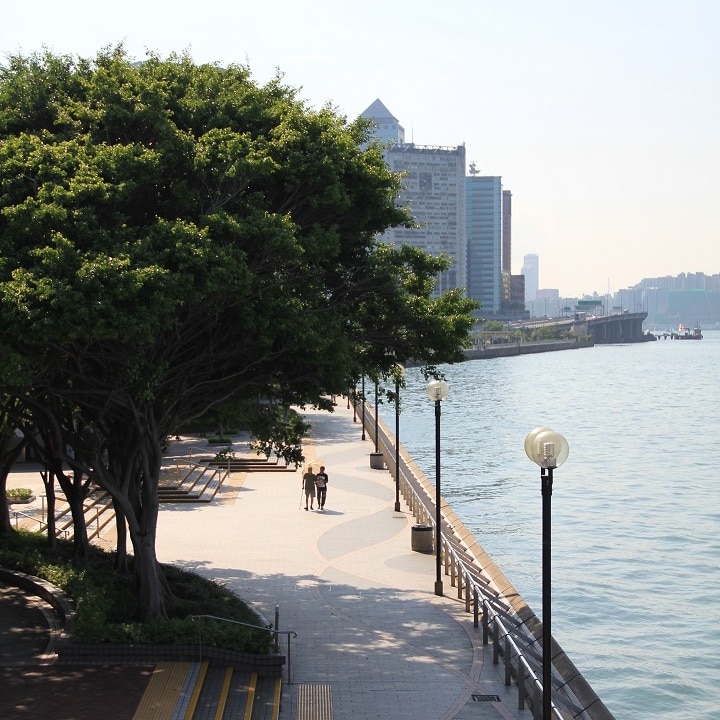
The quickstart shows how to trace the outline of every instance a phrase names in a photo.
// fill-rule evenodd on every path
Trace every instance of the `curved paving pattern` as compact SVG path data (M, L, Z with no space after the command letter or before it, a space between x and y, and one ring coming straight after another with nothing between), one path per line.
M435 558L411 550L411 527L415 520L406 508L394 512L394 482L388 471L371 469L368 456L375 449L370 437L363 443L359 423L353 423L352 411L340 404L334 413L307 412L314 439L308 446L308 459L322 458L330 477L326 511L302 511L300 472L257 472L233 475L215 502L183 512L171 504L161 507L157 548L159 560L192 569L227 585L249 601L269 620L279 607L281 629L298 632L291 645L291 683L284 685L281 720L314 717L307 698L322 698L324 716L339 720L366 720L382 718L425 720L531 719L531 712L517 710L517 691L504 685L501 667L492 664L492 649L481 645L481 637L445 577L445 597L434 596ZM112 718L131 718L148 683L152 667L37 668L24 681L14 668L1 668L4 691L0 696L0 717L96 718L99 703L112 708ZM47 694L50 687L57 688L65 709L55 712L56 703ZM188 441L170 447L175 459L192 443ZM247 444L239 441L234 448L237 454L248 454ZM56 672L57 684L48 682L50 671Z

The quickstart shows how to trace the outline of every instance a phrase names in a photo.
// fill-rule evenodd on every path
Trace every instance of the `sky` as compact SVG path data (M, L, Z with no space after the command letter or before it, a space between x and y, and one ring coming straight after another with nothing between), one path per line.
M186 52L198 63L247 64L259 85L280 74L312 108L328 104L352 120L378 97L404 126L407 140L423 145L465 146L467 161L475 163L481 174L502 176L503 188L513 193L512 272L519 275L525 254L539 255L539 285L569 297L618 291L649 277L695 272L720 274L720 2L710 0L606 0L600 4L575 0L446 0L442 4L425 0L203 0L126 0L120 4L92 1L3 0L0 46L1 58L44 50L92 58L100 49L120 43L139 61L150 51L162 55Z

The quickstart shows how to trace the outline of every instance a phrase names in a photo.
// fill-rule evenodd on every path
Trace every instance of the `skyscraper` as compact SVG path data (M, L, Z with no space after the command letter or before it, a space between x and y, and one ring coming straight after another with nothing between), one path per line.
M539 285L539 259L537 255L533 254L524 255L524 262L522 267L521 274L525 276L525 298L526 302L533 302L537 297Z
M512 212L512 195L510 190L502 190L502 273L511 274L511 270Z
M466 220L468 283L467 287L468 295L481 303L481 316L500 313L502 300L502 281L501 250L503 231L502 211L503 207L503 194L501 177L478 175L471 164L470 175L465 178L466 200Z
M362 118L373 121L374 137L382 143L401 144L405 143L404 129L399 122L378 98L361 114Z
M436 294L452 289L467 287L465 215L465 145L453 147L423 146L404 142L404 129L380 100L377 100L360 115L372 120L375 128L375 137L382 142L390 143L385 152L386 161L391 170L404 175L399 200L400 204L408 207L416 223L414 228L390 228L382 236L382 241L418 247L435 257L443 253L453 259L450 268L440 276L435 290Z

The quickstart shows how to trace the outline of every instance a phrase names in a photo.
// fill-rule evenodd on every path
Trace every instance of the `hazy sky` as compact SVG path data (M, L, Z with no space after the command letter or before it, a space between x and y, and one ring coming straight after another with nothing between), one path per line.
M513 191L513 272L519 274L525 253L540 256L540 288L558 288L563 296L613 291L652 276L720 272L720 2L713 0L606 0L602 3L579 0L446 0L442 5L435 0L204 0L128 0L112 3L83 0L3 0L0 47L3 55L48 49L89 57L101 48L121 42L139 60L150 50L162 54L187 51L195 61L248 64L257 82L264 83L279 69L311 107L330 103L352 119L379 97L405 128L406 140L427 145L466 146L467 161L474 161L483 174L502 176L504 188Z

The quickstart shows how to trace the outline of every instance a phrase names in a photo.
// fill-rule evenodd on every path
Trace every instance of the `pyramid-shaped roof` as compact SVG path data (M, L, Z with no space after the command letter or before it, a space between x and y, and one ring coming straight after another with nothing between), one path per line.
M384 119L392 120L395 122L399 122L381 101L380 99L376 99L361 115L362 118L369 119L373 119L377 121Z

